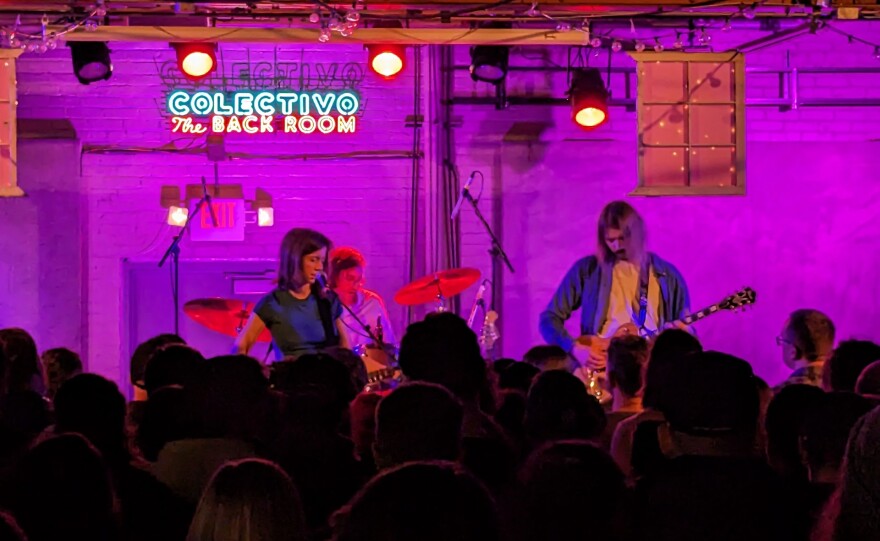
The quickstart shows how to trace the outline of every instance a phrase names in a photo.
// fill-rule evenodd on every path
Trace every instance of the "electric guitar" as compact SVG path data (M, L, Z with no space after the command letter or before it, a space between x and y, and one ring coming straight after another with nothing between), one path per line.
M381 368L376 370L368 372L367 382L368 386L371 385L393 379L399 376L400 372L398 368Z
M672 322L672 326L690 325L722 310L731 311L753 304L756 299L756 293L751 287L746 287L729 296L717 303ZM624 335L636 334L650 339L661 332L648 329L639 329L632 323L626 323L610 338L583 335L577 339L578 343L600 351L606 351L612 337Z
M399 376L399 370L396 366L397 347L389 344L384 344L381 348L374 344L367 345L355 345L352 350L360 356L364 364L367 374L367 382L368 386L394 379Z
M733 311L754 304L756 300L756 291L749 287L745 287L715 304L709 306L670 323L673 326L690 325L711 315L723 311ZM607 350L612 338L625 335L638 335L650 339L661 332L647 329L639 329L632 323L627 323L619 328L611 338L584 335L576 339L577 344L588 347L592 355L603 358L607 356ZM584 366L574 372L584 372L585 378L582 376L589 388L590 392L600 400L607 399L604 392L598 382L600 370L591 370ZM577 364L584 365L576 357Z

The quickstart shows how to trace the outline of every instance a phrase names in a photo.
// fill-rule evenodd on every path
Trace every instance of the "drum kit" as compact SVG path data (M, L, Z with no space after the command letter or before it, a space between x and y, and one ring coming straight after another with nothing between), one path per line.
M446 300L460 294L479 280L481 275L477 269L469 268L457 268L438 271L409 283L397 291L393 298L398 305L413 306L434 303L436 311L446 311ZM188 301L183 308L184 313L194 321L215 332L228 336L237 337L244 327L253 311L255 302L218 298L205 298ZM376 390L390 385L400 376L397 367L397 347L392 344L383 344L380 337L379 343L354 344L352 349L364 360L368 375L368 390ZM267 328L260 335L256 341L267 343L273 340Z

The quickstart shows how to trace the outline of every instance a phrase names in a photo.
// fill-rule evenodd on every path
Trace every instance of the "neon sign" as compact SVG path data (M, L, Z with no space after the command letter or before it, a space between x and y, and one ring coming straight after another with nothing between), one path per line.
M360 107L359 97L352 91L326 92L264 91L212 92L206 91L192 92L178 90L168 94L167 109L171 115L172 133L203 134L244 133L248 134L267 133L354 133L356 129L356 114Z

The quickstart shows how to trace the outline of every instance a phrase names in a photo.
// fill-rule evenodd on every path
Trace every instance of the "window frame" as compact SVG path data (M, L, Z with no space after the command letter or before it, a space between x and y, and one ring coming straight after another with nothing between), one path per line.
M652 52L633 52L628 54L637 62L637 93L638 131L638 186L628 195L641 196L697 196L746 195L745 164L745 69L744 54L738 50L718 53ZM734 148L735 184L728 186L702 186L698 185L672 186L645 186L643 150L651 146L643 144L643 131L645 106L656 105L651 102L645 103L643 88L648 83L642 75L641 64L651 62L700 63L730 63L733 69L733 96L735 137ZM688 95L681 105L689 107L693 103ZM691 168L688 167L686 181L691 182ZM690 141L685 141L684 148L689 151Z
M8 141L10 168L9 166L10 176L9 180L0 178L0 197L21 197L25 195L24 191L17 185L17 94L16 59L23 52L19 49L0 49L0 62L4 62L9 69L9 79L0 83L9 85L9 100L0 100L0 107L10 107L9 126L9 143ZM1 154L0 159L5 159Z

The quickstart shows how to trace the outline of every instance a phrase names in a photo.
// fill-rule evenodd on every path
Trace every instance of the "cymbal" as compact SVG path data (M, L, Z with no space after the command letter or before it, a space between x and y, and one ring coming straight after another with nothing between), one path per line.
M438 295L447 298L459 294L478 281L481 275L479 270L472 268L456 268L454 269L442 270L416 280L398 290L394 297L395 302L402 305L415 305L428 303L437 300Z
M186 303L183 308L184 313L201 325L211 330L228 336L237 337L247 322L256 303L241 300L217 298L205 298L192 300ZM259 335L257 342L271 342L271 335L267 329Z

